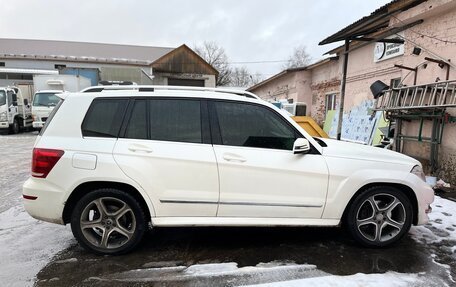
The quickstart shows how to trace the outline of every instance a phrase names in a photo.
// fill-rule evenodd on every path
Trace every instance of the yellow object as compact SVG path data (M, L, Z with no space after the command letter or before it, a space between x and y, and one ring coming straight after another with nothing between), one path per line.
M310 135L314 137L329 138L329 137L325 131L310 117L306 116L293 116L292 119L296 122Z

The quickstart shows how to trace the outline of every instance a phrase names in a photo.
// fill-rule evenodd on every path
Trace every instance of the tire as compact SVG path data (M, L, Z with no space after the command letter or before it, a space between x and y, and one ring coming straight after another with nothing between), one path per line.
M14 134L18 134L20 131L20 124L18 119L16 117L13 122L13 124L11 128L11 133Z
M73 210L71 217L71 228L74 235L77 240L82 247L97 254L108 255L118 255L127 253L136 247L141 241L147 228L144 211L134 197L127 193L116 189L100 189L89 193L81 198L77 203Z
M412 205L408 197L397 188L388 186L374 186L357 196L350 206L345 221L348 231L357 242L367 247L385 247L393 244L401 239L409 230L412 223L413 213Z

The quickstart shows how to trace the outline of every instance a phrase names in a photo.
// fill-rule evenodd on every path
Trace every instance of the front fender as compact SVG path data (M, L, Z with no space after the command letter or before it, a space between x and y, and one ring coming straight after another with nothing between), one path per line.
M423 181L409 172L404 171L381 169L363 169L354 172L348 176L330 174L327 197L327 198L322 218L327 219L341 219L345 209L357 191L370 184L399 184L407 186L412 189L417 197L416 187L417 183L412 180L414 176L418 180ZM413 176L411 179L410 175Z

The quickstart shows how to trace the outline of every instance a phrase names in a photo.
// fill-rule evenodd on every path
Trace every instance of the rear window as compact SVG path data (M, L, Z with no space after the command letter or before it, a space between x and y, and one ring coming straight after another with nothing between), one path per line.
M128 101L127 99L95 99L92 103L86 115L82 125L82 135L86 137L117 137L120 129Z

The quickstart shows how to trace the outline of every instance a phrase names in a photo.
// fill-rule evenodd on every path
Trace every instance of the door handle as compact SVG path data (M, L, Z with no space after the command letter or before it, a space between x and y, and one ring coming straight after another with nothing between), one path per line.
M150 148L145 146L139 145L132 145L128 147L128 151L129 150L133 152L139 152L150 153L154 151Z
M227 160L225 161L236 162L245 162L246 160L246 159L238 155L228 153L223 155L223 159Z

